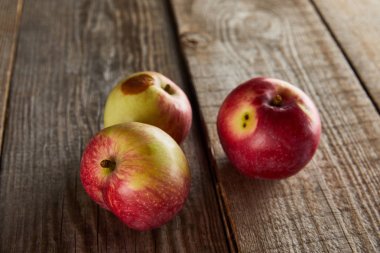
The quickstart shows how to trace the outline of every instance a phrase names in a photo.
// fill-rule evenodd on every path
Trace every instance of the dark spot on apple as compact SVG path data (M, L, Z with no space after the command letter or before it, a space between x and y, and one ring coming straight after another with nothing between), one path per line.
M165 91L166 92L171 95L173 95L175 92L171 85L170 84L166 84L163 88Z
M154 84L154 80L153 77L147 74L142 74L128 78L123 84L122 82L121 89L124 94L137 94L142 92L148 88L150 86Z
M243 128L246 128L247 124L245 123L243 123Z
M249 119L249 114L247 112L244 116L244 119L247 120Z

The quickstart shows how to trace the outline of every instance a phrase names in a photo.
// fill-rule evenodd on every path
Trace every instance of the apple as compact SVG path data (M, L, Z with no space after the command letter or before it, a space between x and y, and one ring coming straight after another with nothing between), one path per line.
M157 228L172 219L182 208L189 192L190 182L190 174L186 157L179 146L167 133L156 127L146 124L135 122L128 122L103 129L92 138L85 149L81 161L80 176L84 189L91 198L102 207L112 212L130 228L141 231Z
M121 80L112 90L108 96L105 107L104 116L104 127L126 122L140 122L149 124L160 128L166 132L179 143L183 141L187 135L190 129L192 120L192 109L186 94L172 81L160 73L147 71L136 73Z
M228 158L237 170L249 177L263 179L279 179L288 177L297 173L311 160L318 146L321 132L321 124L319 114L312 100L300 89L284 81L271 78L259 77L250 80L236 87L225 99L219 110L217 118L217 129L221 144Z

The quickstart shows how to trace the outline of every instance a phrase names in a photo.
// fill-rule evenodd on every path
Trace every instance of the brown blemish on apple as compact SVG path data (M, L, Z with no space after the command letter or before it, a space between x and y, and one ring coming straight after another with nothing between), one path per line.
M139 74L141 75L134 76L128 79L122 83L121 88L122 92L125 94L137 94L142 92L148 88L150 86L154 84L154 80L153 77L147 74Z

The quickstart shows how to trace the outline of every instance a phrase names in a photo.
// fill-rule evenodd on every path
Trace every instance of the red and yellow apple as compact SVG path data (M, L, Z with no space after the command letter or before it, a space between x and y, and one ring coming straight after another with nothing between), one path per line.
M104 116L104 127L126 122L140 122L149 124L160 128L166 132L179 143L183 141L187 135L190 129L192 120L192 112L190 103L185 93L172 81L160 73L159 72L138 72L121 80L112 90L108 96L105 107Z
M288 177L297 173L311 160L318 146L321 132L320 118L316 107L310 98L298 88L284 81L270 78L260 77L250 80L236 87L225 99L219 111L217 119L217 128L220 141L227 156L236 169L248 177L264 179L279 179Z
M85 190L92 199L102 207L112 212L128 226L133 229L141 231L157 228L172 219L182 207L189 193L190 181L190 174L187 161L183 152L176 142L167 134L159 128L146 124L134 122L130 122L111 126L102 130L91 139L84 151L81 162L80 177Z

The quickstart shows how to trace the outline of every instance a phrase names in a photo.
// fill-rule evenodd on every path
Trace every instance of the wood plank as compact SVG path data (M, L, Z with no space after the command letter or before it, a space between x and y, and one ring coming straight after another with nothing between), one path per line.
M361 1L349 0L339 1L313 0L316 6L323 18L330 28L333 34L356 71L358 76L365 86L377 107L378 112L380 112L380 87L379 83L380 77L380 14L380 1L376 0L367 0Z
M0 0L0 157L1 159L2 144L4 128L6 113L7 102L10 86L10 82L16 50L18 30L20 20L22 12L22 0L17 1L11 0Z
M207 135L220 191L236 241L237 247L241 252L375 252L380 250L380 193L380 118L344 57L313 7L308 1L296 0L250 0L232 1L172 0L184 51L193 80L204 123L207 127ZM291 178L279 181L250 180L237 173L227 159L219 142L216 129L216 116L223 99L238 84L257 75L275 77L289 81L300 87L312 97L320 111L323 127L323 133L320 146L313 160L302 172Z
M89 138L101 128L103 107L107 93L121 74L147 69L159 71L181 84L187 92L186 81L180 71L174 36L165 1L137 0L130 1L114 0L102 1L82 0L52 1L37 0L25 2L24 14L21 25L20 42L10 96L9 119L7 124L0 182L0 252L201 252L227 252L228 246L207 160L201 145L197 116L189 137L183 146L189 160L193 178L190 196L183 210L174 220L160 229L142 233L132 231L118 221L113 215L94 204L84 192L79 179L79 164L82 151Z

